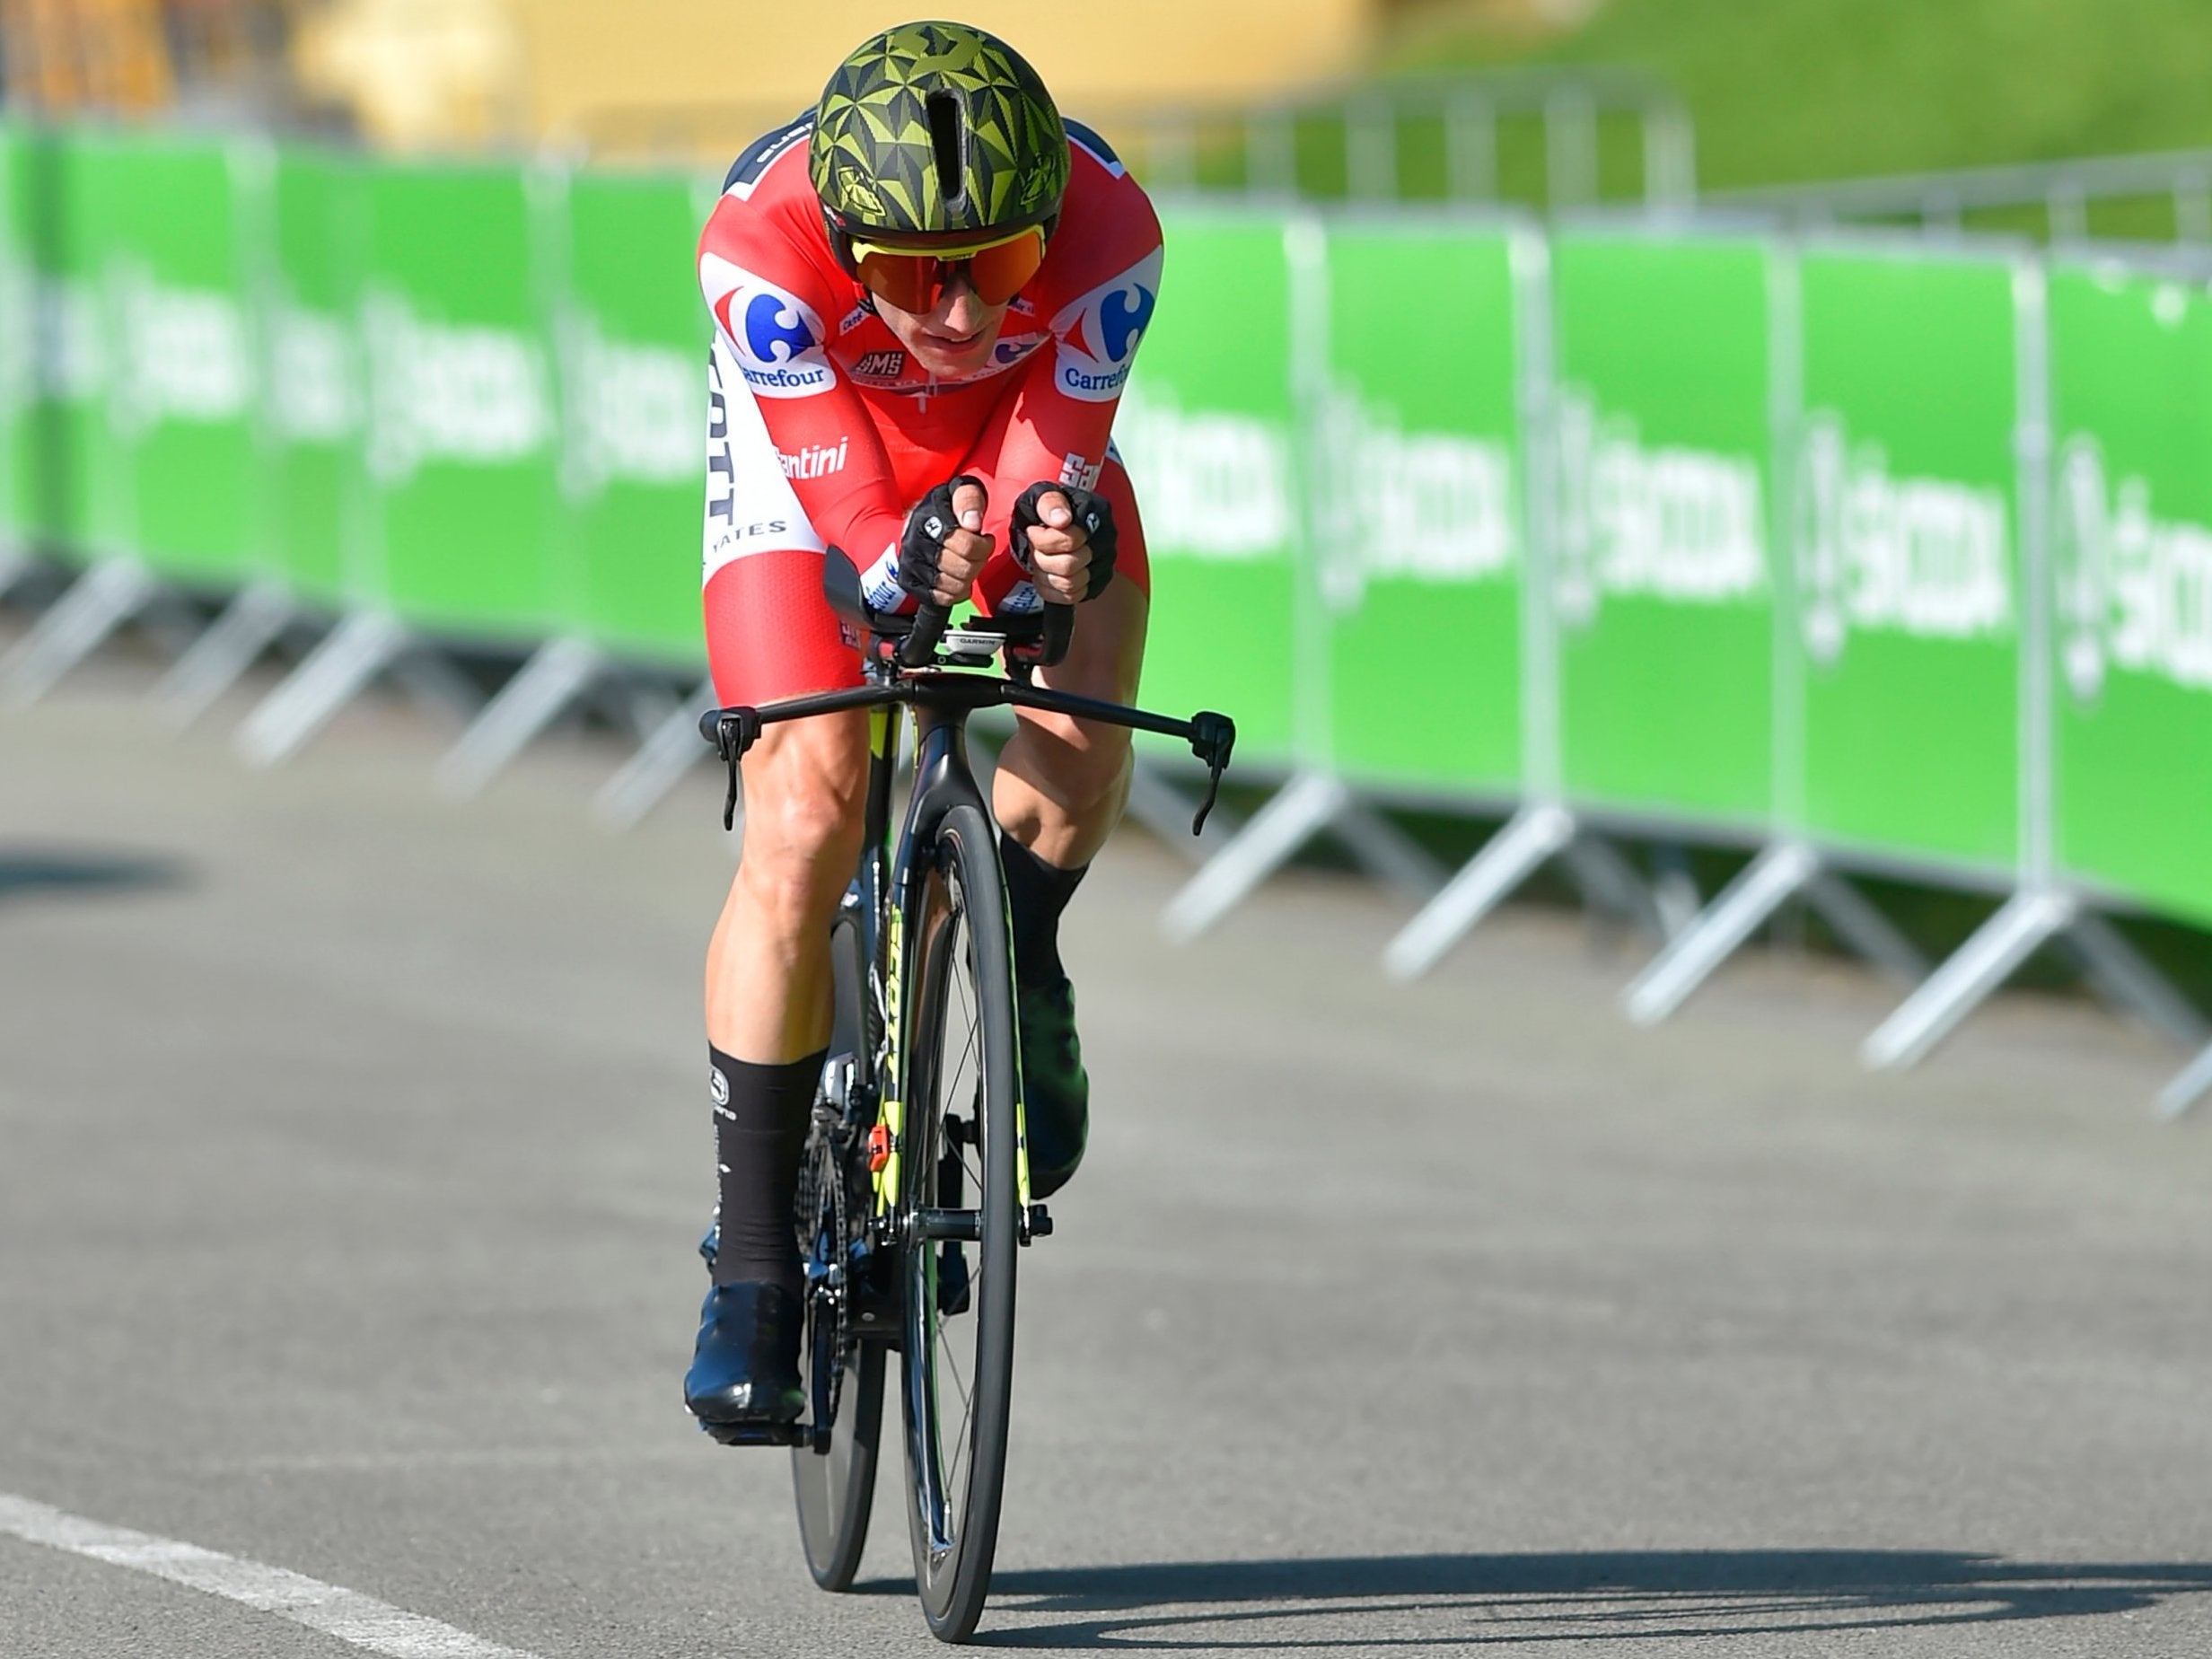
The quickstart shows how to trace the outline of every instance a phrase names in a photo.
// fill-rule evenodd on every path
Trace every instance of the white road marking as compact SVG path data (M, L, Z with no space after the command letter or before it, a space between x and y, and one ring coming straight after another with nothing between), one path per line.
M532 1655L478 1638L456 1628L296 1573L160 1537L86 1520L21 1497L0 1492L0 1533L147 1574L276 1615L390 1659L533 1659Z

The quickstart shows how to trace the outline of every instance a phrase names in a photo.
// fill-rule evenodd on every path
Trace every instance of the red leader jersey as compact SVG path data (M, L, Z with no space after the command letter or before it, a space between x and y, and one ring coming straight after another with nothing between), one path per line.
M1040 269L1008 309L989 364L966 378L940 382L917 366L871 307L866 291L838 264L806 164L812 115L759 140L737 160L699 242L698 270L723 347L756 404L785 475L820 540L844 550L860 570L871 606L888 611L905 604L891 572L907 514L927 491L963 472L982 478L990 497L985 529L1000 549L980 585L993 601L1021 579L1005 553L1010 509L1021 492L1040 480L1097 487L1119 398L1156 302L1162 261L1162 233L1149 199L1101 139L1070 121L1071 180Z

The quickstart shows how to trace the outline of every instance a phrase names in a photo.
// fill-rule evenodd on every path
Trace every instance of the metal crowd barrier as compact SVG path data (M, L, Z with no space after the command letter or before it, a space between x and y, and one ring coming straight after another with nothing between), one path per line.
M1244 824L1210 842L1164 924L1186 938L1213 924L1321 833L1418 905L1382 961L1395 976L1423 973L1540 865L1554 862L1596 902L1658 922L1663 908L1616 846L1627 835L1742 848L1744 873L1664 944L1623 997L1630 1018L1663 1019L1783 904L1801 900L1910 991L1862 1050L1874 1066L1916 1062L2042 944L2067 950L2105 998L2201 1049L2212 1032L2107 920L2130 909L2212 924L2212 488L2197 460L2212 417L2212 299L2186 256L2093 248L2044 254L2003 241L1780 233L1741 222L1170 205L1168 285L1116 425L1144 506L1155 582L1147 697L1237 712L1244 770L1282 785ZM690 177L379 163L301 149L139 133L0 131L0 583L33 551L75 572L72 585L0 663L0 696L31 698L131 618L223 608L154 693L189 719L277 644L305 654L241 726L236 745L256 765L291 754L348 698L382 676L457 695L451 654L489 645L519 663L442 766L448 787L473 790L560 715L587 700L636 726L641 747L595 803L609 821L632 821L700 755L689 724L703 699L696 583L704 331L689 251L707 200ZM1988 926L1933 971L1853 883L1885 873L2001 897ZM1408 803L1496 813L1505 825L1463 869L1443 871L1382 810ZM1146 750L1136 811L1168 823L1189 781L1169 754ZM2163 1096L2173 1113L2212 1088L2210 1048Z

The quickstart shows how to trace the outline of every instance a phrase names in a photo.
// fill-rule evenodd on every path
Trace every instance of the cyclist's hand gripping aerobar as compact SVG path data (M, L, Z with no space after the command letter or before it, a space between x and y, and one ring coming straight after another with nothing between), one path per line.
M1042 598L1054 604L1071 605L1093 598L1106 587L1113 574L1118 535L1110 502L1097 492L1062 484L1037 483L1026 489L1014 505L1009 530L1010 550Z
M923 602L947 610L967 599L992 549L991 539L980 532L988 500L983 485L971 475L960 475L927 493L908 515L900 542L896 577L901 589Z

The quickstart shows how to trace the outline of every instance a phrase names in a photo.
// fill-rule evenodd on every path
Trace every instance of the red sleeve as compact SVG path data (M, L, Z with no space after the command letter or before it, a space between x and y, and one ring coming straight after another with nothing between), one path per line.
M1053 250L1063 258L1040 299L1050 318L1053 345L1035 355L960 469L984 478L991 494L986 529L1004 549L1013 503L1032 484L1044 481L1096 487L1119 397L1157 303L1163 259L1160 229L1149 203L1133 181L1117 178L1093 200L1071 202L1060 235L1075 245Z
M778 451L786 455L849 443L845 468L830 476L792 478L792 487L819 536L846 551L863 570L900 538L909 505L900 500L891 461L856 388L827 352L838 300L821 271L777 224L742 198L725 195L708 220L699 246L698 267L702 290L717 327Z

